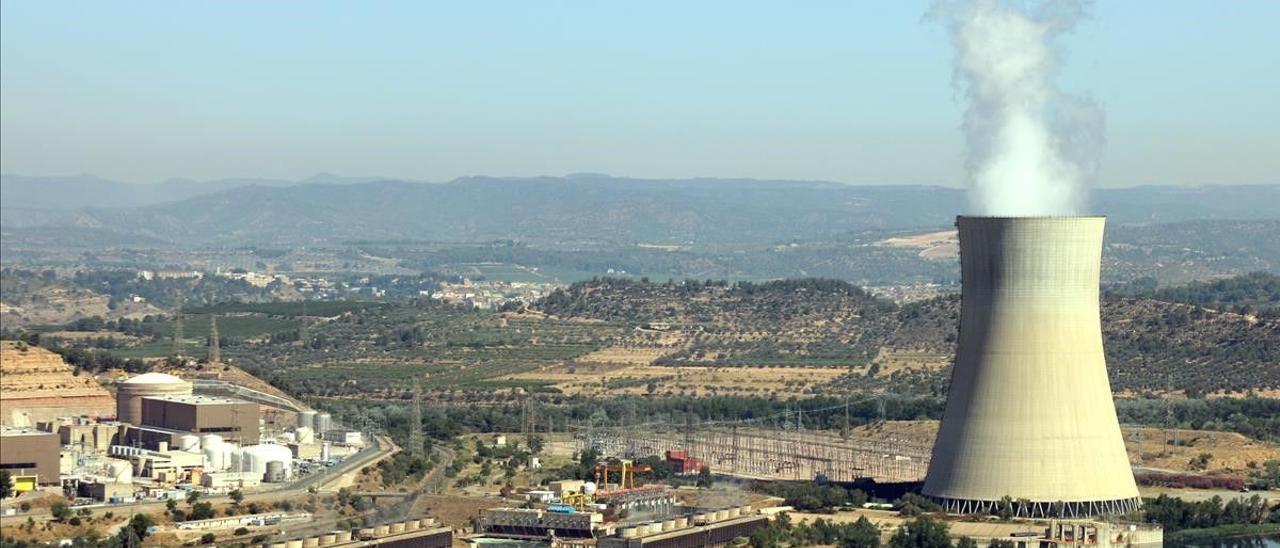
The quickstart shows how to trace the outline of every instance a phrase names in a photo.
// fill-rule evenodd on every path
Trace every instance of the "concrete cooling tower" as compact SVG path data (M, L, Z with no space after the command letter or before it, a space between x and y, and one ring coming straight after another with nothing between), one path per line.
M1080 517L1136 510L1141 503L1122 439L1106 371L1100 323L1099 294L1100 260L1105 219L1101 217L958 217L962 280L962 311L957 354L946 406L923 490L953 513L994 512L1005 496L1012 498L1016 515L1032 517Z

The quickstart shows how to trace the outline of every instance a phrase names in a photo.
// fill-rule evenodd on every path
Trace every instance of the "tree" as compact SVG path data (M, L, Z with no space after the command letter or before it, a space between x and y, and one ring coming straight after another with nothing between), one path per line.
M155 521L150 515L144 514L134 514L131 518L125 530L131 531L139 541L146 538L149 534L151 528L155 526Z
M198 502L194 504L188 517L192 520L212 519L215 515L215 513L210 502Z
M51 513L53 518L58 521L63 521L72 515L72 511L66 503L58 501L51 506Z
M166 513L173 513L177 508L177 503L176 499L168 499L165 504L166 509Z
M964 536L957 539L955 544L955 548L977 548L977 544L975 540L968 536Z
M529 446L529 452L535 455L539 454L544 448L544 441L542 437L537 435L533 435L528 438L527 442Z
M242 503L244 499L244 495L240 489L236 489L229 492L229 497L231 498L233 505L238 506Z
M187 494L186 499L187 504L194 506L200 497L200 492L192 490Z
M212 533L204 533L200 538L200 544L205 545L210 545L216 543L216 535Z
M14 484L10 472L6 471L0 471L0 499L9 498L13 493Z
M1013 541L1008 539L992 539L988 545L988 548L1016 548L1017 544Z
M713 486L713 481L710 467L704 464L699 471L698 478L696 484L698 488L709 488Z
M925 517L919 517L901 526L890 539L889 546L896 548L950 548L951 544L948 532L948 527L945 523Z

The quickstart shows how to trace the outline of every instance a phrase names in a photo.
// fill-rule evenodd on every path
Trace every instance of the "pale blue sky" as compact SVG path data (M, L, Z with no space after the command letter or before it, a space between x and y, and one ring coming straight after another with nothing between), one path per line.
M594 2L55 2L7 0L0 5L0 167L6 173L37 175L89 173L129 181L256 176L298 179L319 172L442 180L464 175L539 175L589 171L641 177L712 176L834 180L855 183L962 184L960 119L963 106L951 82L951 50L941 25L923 20L928 2ZM1095 97L1106 109L1108 143L1101 185L1280 182L1280 1L1149 1L1101 2L1066 43L1071 53L1062 75L1063 88Z

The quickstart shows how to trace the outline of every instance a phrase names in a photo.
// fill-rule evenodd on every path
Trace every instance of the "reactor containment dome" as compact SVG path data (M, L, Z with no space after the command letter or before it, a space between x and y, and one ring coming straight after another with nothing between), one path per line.
M191 395L193 391L193 384L172 375L155 372L150 372L129 378L117 385L117 420L139 426L142 418L141 403L143 398L178 395Z
M1101 217L958 217L962 283L962 308L958 346L946 406L922 491L953 513L995 512L1007 496L1016 515L1031 517L1079 517L1129 512L1139 507L1140 499L1127 456L1112 397L1103 353L1099 300L1100 261L1105 220Z

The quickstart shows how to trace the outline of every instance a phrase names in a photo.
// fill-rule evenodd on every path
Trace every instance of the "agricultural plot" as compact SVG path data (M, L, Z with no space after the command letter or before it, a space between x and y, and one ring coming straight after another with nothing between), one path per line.
M289 318L304 317L334 317L345 313L384 306L384 303L365 301L288 301L284 302L256 303L243 303L231 302L184 310L187 315L203 315L254 314Z

